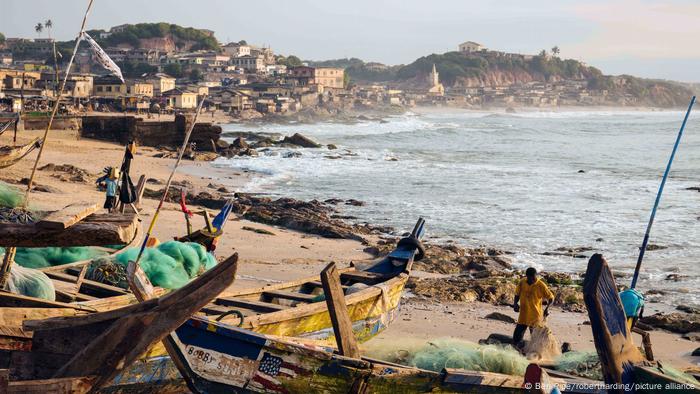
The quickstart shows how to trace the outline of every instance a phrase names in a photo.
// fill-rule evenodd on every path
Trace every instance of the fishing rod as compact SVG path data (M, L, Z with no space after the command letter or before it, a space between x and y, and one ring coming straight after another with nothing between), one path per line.
M650 217L646 230L643 241L637 261L630 288L634 289L637 282L641 266L650 235L650 231L654 221L656 213L664 188L670 170L685 127L693 106L696 100L696 96L692 96L691 100L679 131L671 154L662 179Z

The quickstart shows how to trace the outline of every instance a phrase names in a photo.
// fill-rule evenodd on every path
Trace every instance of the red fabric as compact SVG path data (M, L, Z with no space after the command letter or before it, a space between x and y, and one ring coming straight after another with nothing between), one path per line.
M193 214L187 207L185 201L185 191L183 190L181 190L181 198L180 203L181 209L187 216L191 217L194 215Z

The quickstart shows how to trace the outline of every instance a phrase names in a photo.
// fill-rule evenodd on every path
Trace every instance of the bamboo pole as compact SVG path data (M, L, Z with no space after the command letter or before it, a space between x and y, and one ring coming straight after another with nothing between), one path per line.
M88 16L94 0L90 0L83 18L80 30L78 34L72 55L68 64L64 78L59 89L53 109L43 136L42 143L30 175L24 200L24 207L27 207L31 190L38 165L45 147L47 144L47 138L59 106L70 71L72 65L77 51L82 38L82 34L85 28Z
M167 196L172 183L173 178L181 161L189 141L190 137L202 108L207 95L203 95L196 111L193 121L188 129L179 152L178 157L166 183L166 185L156 210L153 216L138 255L135 261L135 265L138 267L139 262L142 256L151 235L161 209Z
M642 263L649 239L651 230L664 188L668 176L676 153L682 137L684 129L694 104L696 100L696 96L693 96L690 102L682 124L677 135L677 137L659 187L655 201L645 233L632 280L630 288L634 289L636 286Z

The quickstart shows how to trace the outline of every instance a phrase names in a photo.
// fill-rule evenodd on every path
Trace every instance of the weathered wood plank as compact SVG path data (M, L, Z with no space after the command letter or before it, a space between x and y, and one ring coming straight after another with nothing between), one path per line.
M0 308L5 307L39 308L68 308L93 312L96 310L90 307L66 303L52 301L10 293L5 291L0 290Z
M119 287L109 285L99 282L86 279L83 279L81 283L81 287L106 293L108 295L123 295L129 292ZM68 274L57 272L44 271L49 278L71 283L75 283L78 277Z
M296 292L277 290L267 291L263 292L263 295L271 299L275 298L279 298L303 302L313 302L316 297L316 295L307 294Z
M94 214L64 230L41 230L34 224L20 224L12 223L4 224L0 229L0 246L7 247L15 246L20 247L72 246L97 246L123 244L130 243L135 236L138 228L138 220L136 214L124 214L115 219L114 214L110 216Z
M341 279L349 281L362 283L370 285L376 284L385 281L392 276L388 275L363 271L353 271L340 274Z
M59 231L67 228L79 222L88 216L96 212L98 208L97 204L83 203L75 203L67 206L59 211L55 211L50 213L40 221L36 223L36 227L41 230Z
M340 354L347 357L356 358L360 358L360 350L353 332L352 325L345 298L340 282L340 276L334 263L330 263L321 273L321 280L326 298L326 302L333 327L334 333Z
M216 298L215 304L233 307L241 307L253 310L264 312L274 312L288 309L291 307L282 305L269 303L260 301L240 299L241 298L227 297L225 298Z

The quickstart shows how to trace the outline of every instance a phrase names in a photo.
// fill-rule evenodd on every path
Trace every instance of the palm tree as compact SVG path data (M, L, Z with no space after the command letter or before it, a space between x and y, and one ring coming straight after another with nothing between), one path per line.
M39 24L38 22L36 26L35 27L35 31L40 35L43 30L43 26L41 22Z
M551 51L554 56L558 56L560 52L560 48L558 46L554 46L551 50Z

